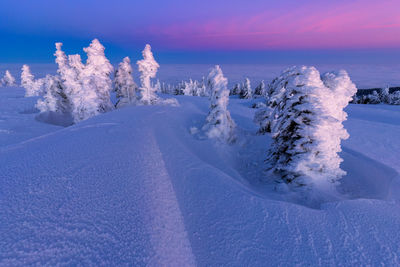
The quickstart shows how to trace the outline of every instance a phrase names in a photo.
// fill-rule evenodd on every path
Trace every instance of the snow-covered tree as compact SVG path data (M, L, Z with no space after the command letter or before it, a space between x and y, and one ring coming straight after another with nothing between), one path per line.
M363 98L363 103L366 104L380 104L381 102L381 98L377 91L375 90L371 93L373 94L368 94L367 96Z
M317 70L313 67L292 67L285 72L277 79L285 82L280 83L284 88L282 98L274 108L276 117L271 124L273 143L269 151L267 161L270 171L282 181L295 187L306 185L317 185L335 183L346 173L339 168L342 160L337 153L341 151L340 142L349 136L342 123L346 118L346 114L343 110L357 90L345 71L324 74L322 78Z
M266 94L266 90L264 81L262 80L259 85L255 88L254 95L259 96L264 96Z
M106 112L112 110L114 106L111 102L110 97L110 93L112 90L112 81L110 77L113 72L113 67L109 61L106 57L104 53L105 47L95 38L91 43L89 47L83 49L87 55L87 59L83 73L83 83L85 90L92 88L96 92L97 96L98 112Z
M131 65L129 57L125 57L121 63L120 63L118 68L115 72L114 79L114 90L116 93L117 101L116 106L121 107L125 105L131 104L136 102L136 94L137 86L132 76L133 70Z
M6 70L4 77L1 79L1 83L2 85L7 87L16 86L16 82L14 77L13 77L9 71L10 70Z
M252 92L250 80L247 78L246 77L244 84L242 84L242 85L239 96L243 99L248 99L252 98Z
M400 105L400 90L398 91L396 91L391 94L390 95L390 104L393 105Z
M229 91L227 88L227 79L223 75L221 68L217 64L211 71L208 76L207 81L207 85L211 93L210 98L210 110L208 115L206 119L206 122L202 129L206 134L210 138L216 138L222 141L227 142L233 142L235 139L234 128L235 130L235 124L230 115L230 113L227 108L229 101Z
M69 113L70 111L70 104L66 94L65 93L65 89L60 77L56 76L47 75L45 78L44 87L44 92L43 99L39 99L36 106L41 112L54 112L62 114Z
M205 77L203 77L201 82L198 83L197 95L203 97L208 96L210 95L205 84Z
M29 97L36 96L40 95L42 92L42 88L44 81L45 80L41 79L35 80L33 75L31 73L30 69L28 65L23 65L22 69L21 78L21 86L26 89L25 90L25 97Z
M239 83L236 83L232 89L230 91L230 95L239 95L241 91L241 87Z
M184 82L183 94L185 95L192 96L197 96L198 94L198 85L197 81L192 81L194 80L190 79L189 82Z
M389 88L390 90L389 86L384 87L386 88L382 88L379 97L380 95L380 102L383 103L389 104L390 102L390 97Z
M160 66L155 60L151 50L151 46L147 43L142 53L144 59L137 61L138 68L141 73L140 77L141 85L139 89L141 94L140 102L145 105L155 104L159 100L155 92L155 88L151 87L151 78L155 78L157 71Z

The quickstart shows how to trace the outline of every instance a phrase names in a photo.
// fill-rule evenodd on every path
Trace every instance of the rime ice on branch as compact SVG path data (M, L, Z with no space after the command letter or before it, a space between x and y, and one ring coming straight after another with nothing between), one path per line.
M230 113L227 108L229 101L229 91L227 88L227 79L223 75L221 68L217 64L211 71L208 76L207 81L207 85L211 93L210 98L210 110L208 115L206 119L206 122L202 129L206 134L210 138L215 138L225 142L233 142L235 138L234 130L236 126L230 115Z
M140 102L145 105L149 105L154 104L158 102L158 98L156 94L155 89L151 85L151 78L155 78L157 71L160 66L155 60L151 51L151 46L147 43L142 53L144 59L137 61L138 68L141 73L140 78L141 84L139 89L141 95Z

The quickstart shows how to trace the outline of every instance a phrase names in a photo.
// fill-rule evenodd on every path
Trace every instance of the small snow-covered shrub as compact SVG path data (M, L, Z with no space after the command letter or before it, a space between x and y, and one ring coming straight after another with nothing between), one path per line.
M4 77L2 78L0 84L3 86L7 87L16 86L16 82L14 77L13 77L9 71L10 70L6 70Z
M229 91L227 88L227 79L223 75L221 68L217 64L211 71L208 76L207 81L207 85L211 93L210 98L210 110L208 115L206 119L206 122L202 129L206 134L210 138L215 138L228 143L235 141L235 136L234 131L236 126L230 115L230 113L227 108L229 100Z
M155 60L151 50L151 46L147 43L142 53L144 59L137 61L138 68L141 73L140 78L141 84L139 89L141 96L140 100L141 104L148 105L157 104L158 98L155 92L156 90L151 85L151 78L155 78L157 71L160 66Z
M282 92L280 100L276 99L273 112L275 116L270 125L273 139L273 143L268 153L267 161L268 165L268 170L282 181L294 187L335 183L346 173L339 167L342 160L337 153L341 151L340 141L349 137L342 123L346 118L346 114L343 110L349 102L356 89L344 70L337 73L326 73L321 77L319 72L313 67L304 67L294 67L287 70L273 83L284 87L277 91ZM273 97L279 95L275 93Z
M133 79L132 74L133 70L130 61L129 57L125 57L121 63L120 63L118 68L115 72L114 79L114 90L116 93L117 100L116 107L120 107L131 104L136 102L136 94L137 86Z

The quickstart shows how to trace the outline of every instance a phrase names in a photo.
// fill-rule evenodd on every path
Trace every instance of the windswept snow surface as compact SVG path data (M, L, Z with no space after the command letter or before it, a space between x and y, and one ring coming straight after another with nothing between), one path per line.
M189 134L191 127L201 128L208 111L208 98L177 96L180 107L158 106L131 106L100 115L66 128L35 121L34 98L22 98L23 90L19 88L0 88L1 111L0 154L0 266L59 265L210 266L321 266L400 265L400 212L399 195L400 107L380 105L350 105L347 109L349 116L346 126L351 136L343 145L343 169L348 172L339 189L342 194L340 199L311 206L305 204L289 193L279 193L272 190L273 184L260 184L266 151L271 141L269 136L255 136L257 126L252 121L255 110L250 108L252 101L231 98L229 108L238 128L238 141L230 146Z

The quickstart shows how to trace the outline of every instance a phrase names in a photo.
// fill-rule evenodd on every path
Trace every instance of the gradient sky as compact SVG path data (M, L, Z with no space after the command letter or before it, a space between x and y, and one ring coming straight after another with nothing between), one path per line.
M203 55L229 58L235 54L245 58L246 54L256 59L258 54L267 57L292 54L301 57L301 53L317 56L324 50L333 59L339 55L343 57L350 54L359 59L372 54L375 58L400 59L400 8L400 0L246 0L205 0L199 1L178 0L0 0L0 61L51 61L55 41L62 41L67 52L80 53L82 47L87 45L91 39L97 37L107 48L107 53L116 58L136 53L142 49L145 43L149 43L167 60L191 58L195 61L201 61Z

